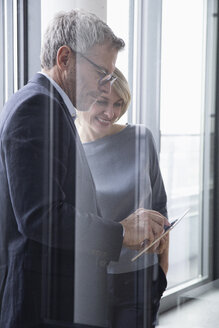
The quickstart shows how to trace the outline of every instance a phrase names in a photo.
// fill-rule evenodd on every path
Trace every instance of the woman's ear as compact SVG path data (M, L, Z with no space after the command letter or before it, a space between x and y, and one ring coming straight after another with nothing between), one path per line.
M60 69L64 71L65 70L69 67L70 61L71 60L75 59L74 58L72 50L67 46L64 45L58 49L57 56L57 65Z

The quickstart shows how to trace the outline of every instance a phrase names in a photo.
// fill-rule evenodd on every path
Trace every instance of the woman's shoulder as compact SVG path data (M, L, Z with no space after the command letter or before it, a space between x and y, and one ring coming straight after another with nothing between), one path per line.
M153 139L152 133L149 128L148 128L143 124L130 124L130 128L134 131L135 131L135 133L143 137L148 137L149 139Z
M113 127L112 133L110 134L113 134L111 135L116 134L124 130L127 126L128 125L120 124L114 124Z

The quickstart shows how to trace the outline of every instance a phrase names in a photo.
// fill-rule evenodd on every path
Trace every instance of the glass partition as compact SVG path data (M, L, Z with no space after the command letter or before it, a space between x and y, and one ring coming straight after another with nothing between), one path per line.
M204 156L211 146L210 130L212 106L205 106L208 95L206 91L206 84L209 78L207 69L211 64L207 50L207 32L208 14L208 9L210 2L197 0L192 1L186 0L163 0L162 11L162 46L161 69L161 93L160 116L161 143L160 162L168 197L168 208L170 220L178 216L186 209L190 208L189 214L182 222L170 235L170 266L168 276L169 288L195 279L209 275L208 260L203 254L203 248L209 248L209 237L204 232L204 226L208 227L210 223L209 216L209 196L211 187L209 183L210 176L209 165L213 158Z

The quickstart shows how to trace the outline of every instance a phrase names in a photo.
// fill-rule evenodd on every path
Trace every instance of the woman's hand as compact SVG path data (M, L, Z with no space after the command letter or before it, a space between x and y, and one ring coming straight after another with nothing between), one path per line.
M161 239L162 243L159 250L162 250L162 252L157 254L159 254L159 263L161 267L165 274L166 275L167 275L169 263L169 232L165 237Z

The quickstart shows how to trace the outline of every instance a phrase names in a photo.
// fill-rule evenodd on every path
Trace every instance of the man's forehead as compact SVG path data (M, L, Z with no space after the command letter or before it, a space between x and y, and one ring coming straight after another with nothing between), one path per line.
M115 64L118 52L118 50L114 47L113 47L108 43L101 45L95 45L91 48L88 50L87 55L89 55L95 62L95 63L108 73L110 71L115 69Z
M115 47L114 48L110 42L106 42L102 44L95 44L87 50L89 51L87 52L90 52L98 54L99 52L103 52L104 54L104 52L115 51L117 52L117 49Z

